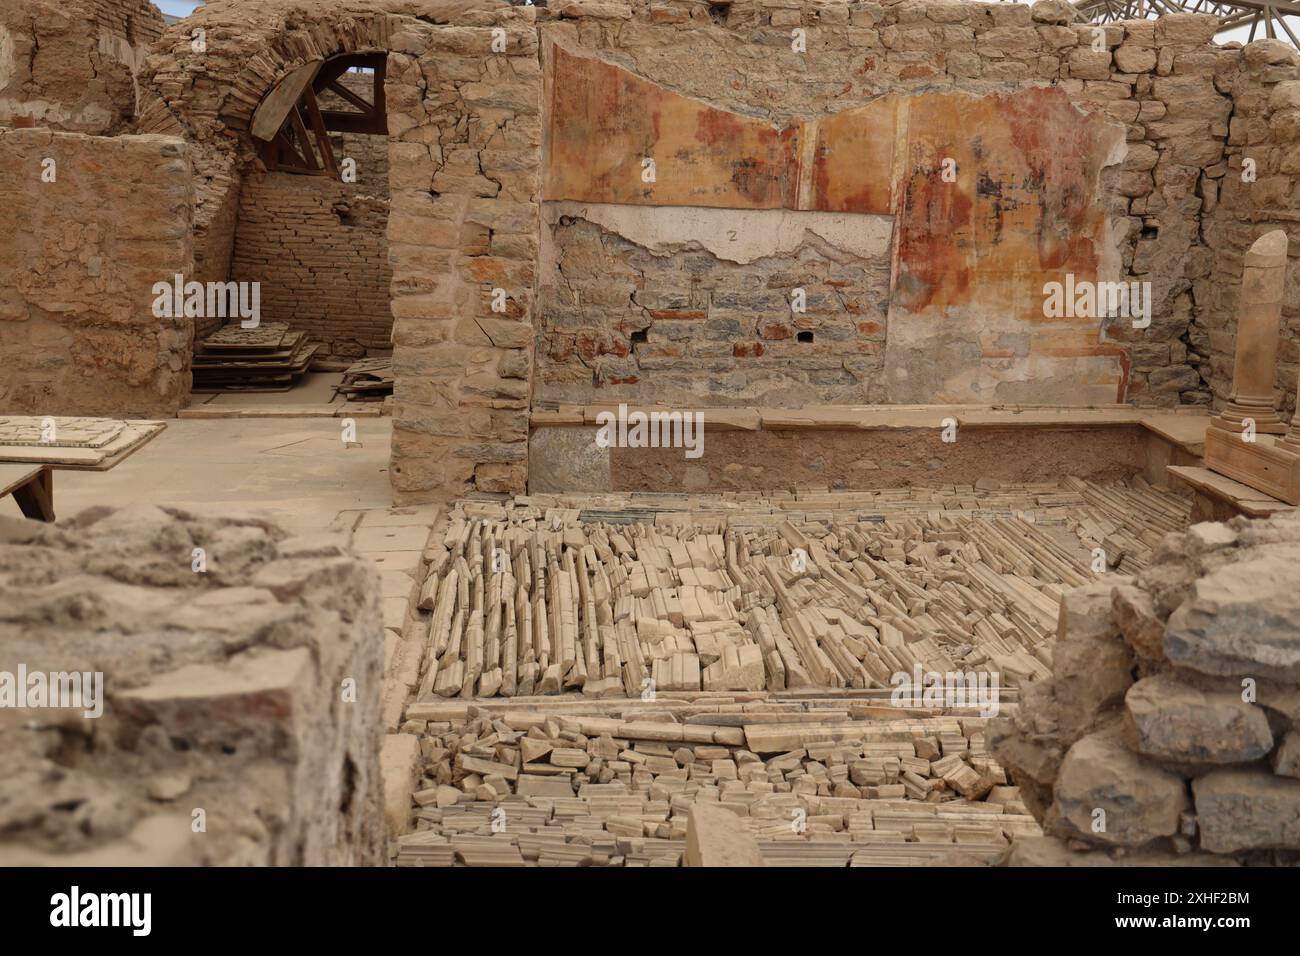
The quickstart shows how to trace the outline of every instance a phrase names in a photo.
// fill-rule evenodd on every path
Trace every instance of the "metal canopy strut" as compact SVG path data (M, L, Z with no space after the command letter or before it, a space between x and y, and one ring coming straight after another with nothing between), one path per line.
M1300 4L1279 0L1235 0L1228 2L1213 0L1081 0L1072 4L1081 22L1106 23L1129 19L1144 19L1172 13L1212 13L1220 19L1219 35L1248 25L1250 29L1248 40L1267 38L1287 39L1293 46L1300 47L1297 33L1285 18L1289 16L1300 18Z

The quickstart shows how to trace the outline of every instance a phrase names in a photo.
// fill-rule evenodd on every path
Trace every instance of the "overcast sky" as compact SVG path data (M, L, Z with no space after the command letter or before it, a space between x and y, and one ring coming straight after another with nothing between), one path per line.
M183 17L188 15L200 4L194 0L154 0L155 3L163 13L170 14Z

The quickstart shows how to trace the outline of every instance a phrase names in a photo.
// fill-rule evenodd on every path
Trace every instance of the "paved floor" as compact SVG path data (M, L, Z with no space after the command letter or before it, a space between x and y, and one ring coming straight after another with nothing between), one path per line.
M105 472L56 471L54 483L56 513L63 518L91 505L142 502L188 506L219 504L225 508L256 509L271 512L291 531L326 528L341 511L389 508L392 500L387 471L391 438L391 418L357 418L357 448L342 445L340 420L328 418L259 419L172 420L162 434L113 469ZM11 497L0 501L0 514L18 516L19 510Z

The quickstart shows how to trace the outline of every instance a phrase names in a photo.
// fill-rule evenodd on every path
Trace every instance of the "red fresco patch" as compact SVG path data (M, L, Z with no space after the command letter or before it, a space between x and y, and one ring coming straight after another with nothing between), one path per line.
M1059 88L1044 88L978 98L956 93L925 94L913 98L909 108L907 162L899 208L898 303L913 312L973 304L1004 308L1026 321L1043 322L1041 286L1071 271L1081 278L1095 278L1105 222L1095 191L1100 166L1108 150L1102 120L1077 113ZM944 158L957 161L957 182L944 182L940 175ZM962 128L978 130L976 137L958 133L951 118L959 116Z
M938 329L995 315L1038 329L1049 323L1091 342L1077 358L1115 356L1122 395L1128 377L1126 349L1101 342L1097 319L1048 319L1042 315L1042 286L1071 272L1079 279L1096 280L1107 218L1097 195L1100 170L1124 135L1121 127L1099 114L1080 114L1058 86L976 96L956 91L884 95L863 106L820 117L797 119L783 128L675 93L615 65L556 48L553 55L545 198L594 202L748 209L778 208L895 216L890 307L906 322L935 322ZM641 158L652 154L657 163L657 182L641 182ZM788 324L761 327L765 341L791 337ZM943 160L956 160L956 182L943 181ZM654 318L697 318L690 310ZM950 334L973 333L959 325Z

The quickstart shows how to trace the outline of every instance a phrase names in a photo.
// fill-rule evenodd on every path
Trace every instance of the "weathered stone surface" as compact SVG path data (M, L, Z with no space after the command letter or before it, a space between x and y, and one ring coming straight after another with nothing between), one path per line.
M1139 846L1160 838L1173 836L1179 831L1180 814L1189 808L1185 784L1179 776L1145 762L1128 750L1114 733L1096 733L1079 740L1066 752L1055 786L1055 803L1048 819L1050 829L1060 828L1063 834L1112 845Z
M1165 627L1164 622L1157 616L1154 603L1149 593L1133 585L1121 584L1112 590L1110 605L1113 619L1125 643L1141 658L1147 660L1158 660L1162 656Z
M764 867L763 858L758 849L757 840L734 812L716 805L698 802L691 805L688 817L687 838L684 865L691 867Z
M1058 718L1062 743L1067 747L1093 729L1103 712L1118 705L1132 684L1133 657L1111 617L1111 592L1120 590L1105 580L1070 591L1062 600L1058 628L1058 638L1053 650L1054 693L1059 706Z
M314 558L267 519L229 515L211 519L177 508L96 508L53 526L7 518L0 542L0 670L103 672L102 716L97 719L53 711L3 710L0 757L9 772L0 777L0 860L52 863L80 860L114 864L187 862L227 865L375 865L385 859L380 760L379 709L383 645L377 570L342 546ZM180 816L183 847L171 837L132 847L132 835L150 829L163 803ZM193 571L192 551L206 548L208 571Z
M1172 662L1212 675L1269 678L1294 684L1300 682L1300 546L1282 547L1220 568L1193 583L1188 600L1170 617L1164 642L1165 653Z
M1219 764L1249 762L1264 756L1272 749L1273 739L1265 713L1261 707L1243 701L1240 696L1229 693L1207 693L1185 686L1168 675L1144 678L1131 687L1125 697L1126 711L1134 731L1136 748L1141 754L1173 761Z
M1226 853L1265 848L1300 848L1300 780L1270 774L1265 768L1217 770L1195 780L1192 785L1201 845L1205 850L1216 853Z
M1281 775L1300 778L1300 731L1292 729L1286 732L1273 756L1272 766L1275 773Z
M558 427L533 431L530 440L530 489L539 493L580 490L605 491L610 490L610 450L597 445L588 430Z
M0 195L5 195L10 232L0 248L0 351L6 358L6 372L0 379L0 413L129 417L173 415L188 395L192 319L155 316L155 283L172 283L175 274L190 275L193 256L190 229L194 191L190 147L175 138L149 135L96 138L84 134L0 127ZM41 178L52 170L53 182Z
M383 785L384 815L389 835L394 838L407 832L410 819L410 808L413 794L418 781L421 763L420 737L410 734L385 734L380 754L380 762ZM440 807L445 801L440 787L435 801Z
M158 9L146 0L26 0L6 4L0 11L0 126L16 126L21 120L52 129L108 136L128 130L134 119L137 99L136 80L151 44L160 37L165 25Z
M1001 865L1016 867L1199 867L1229 867L1237 865L1231 858L1205 853L1194 852L1176 856L1157 850L1143 849L1127 850L1121 855L1114 855L1102 849L1079 850L1070 848L1063 840L1050 836L1020 838L1014 841Z

